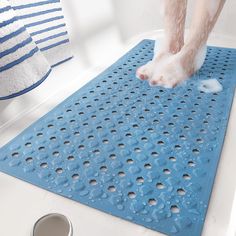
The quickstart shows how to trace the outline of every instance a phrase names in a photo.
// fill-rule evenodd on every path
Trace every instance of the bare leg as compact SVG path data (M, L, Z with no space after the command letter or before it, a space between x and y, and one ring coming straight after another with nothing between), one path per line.
M192 22L189 36L186 41L186 43L183 49L183 51L185 55L183 55L183 62L186 66L186 60L189 60L188 57L192 60L192 67L193 68L189 67L187 73L190 76L200 68L196 68L193 66L197 64L194 62L199 52L206 44L209 36L223 8L225 1L226 0L207 0L209 1L202 0L198 0L196 6L196 8Z
M191 27L190 33L181 51L169 58L161 68L156 67L152 77L150 80L150 85L158 85L171 88L175 86L188 78L196 72L200 68L204 61L205 57L202 57L202 61L199 62L200 58L199 57L200 54L204 54L202 51L207 41L209 35L213 28L224 5L225 0L198 0L196 3L196 7Z
M186 14L187 0L163 0L164 8L164 16L165 32L165 36L164 43L161 48L157 55L156 54L152 61L141 67L137 71L137 77L143 80L148 79L152 76L152 73L156 63L157 63L163 58L169 56L169 54L174 54L180 51L184 44L184 36L185 22Z

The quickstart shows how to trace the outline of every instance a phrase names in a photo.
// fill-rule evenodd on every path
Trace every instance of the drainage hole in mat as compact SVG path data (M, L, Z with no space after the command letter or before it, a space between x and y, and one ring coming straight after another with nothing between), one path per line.
M140 148L136 148L133 150L137 153L140 153L141 151L141 149Z
M168 175L172 172L168 169L165 169L164 168L163 173Z
M109 142L109 140L105 139L102 141L104 144L108 144Z
M203 143L203 139L199 138L196 140L198 143Z
M42 137L43 135L43 133L37 133L37 137Z
M196 164L192 161L188 161L188 166L190 167L194 167Z
M113 160L116 159L116 155L113 153L111 154L110 154L109 158Z
M56 171L57 174L62 174L63 173L63 169L61 168L57 168Z
M160 182L156 184L157 189L164 189L165 187L163 183Z
M40 166L42 168L47 168L48 166L48 164L46 163L41 163Z
M142 141L146 141L149 140L145 137L142 137L141 139Z
M177 188L177 193L181 196L185 195L186 193L184 189L180 188L178 190Z
M58 151L54 151L56 152L53 152L53 156L58 157L60 155Z
M179 150L180 148L181 150L181 146L177 144L176 146L175 144L175 149Z
M108 189L109 192L115 192L116 190L115 186L111 185L113 186L109 186Z
M85 167L89 167L90 166L90 162L88 161L84 161L83 164Z
M183 177L185 180L190 180L191 178L192 177L188 174L184 174Z
M185 135L181 135L178 137L182 140L186 140L186 139Z
M162 145L164 145L164 142L161 140L157 142L157 144Z
M132 134L130 133L126 133L126 135L124 136L128 137L132 137Z
M170 158L169 156L169 160L173 162L177 161L176 160L176 157L171 156Z
M151 169L152 167L153 166L149 163L147 163L143 166L147 169Z
M80 134L81 133L77 131L75 132L74 133L75 136L79 136Z
M156 119L154 120L153 121L154 124L159 124L159 120Z
M195 154L199 154L200 151L198 149L194 149L191 151Z
M89 184L93 186L97 185L97 181L94 179L93 179L89 181Z
M73 156L69 156L68 155L67 160L71 161L75 159L75 157Z
M126 146L122 143L119 143L118 146L120 148L124 148Z
M12 157L16 158L17 156L18 158L19 154L18 152L14 152L13 154L12 152Z
M136 180L137 183L144 183L144 178L142 177L137 177Z
M151 206L155 206L157 204L157 200L153 198L148 200L148 204Z
M156 152L153 152L150 154L154 157L158 157L160 155Z
M70 140L69 142L68 140L64 142L65 145L69 145L70 144Z
M204 134L206 133L206 130L205 129L201 129L200 132Z
M100 169L100 171L105 172L108 170L107 166L101 166Z
M79 178L79 174L73 174L72 177L73 180L78 180Z
M147 131L152 132L154 132L154 129L152 128L148 128Z
M176 205L172 205L170 209L172 213L176 214L180 212L180 210L178 206Z
M96 149L97 150L93 150L93 153L97 155L100 154L100 150Z
M25 144L26 147L31 147L33 145L29 142L28 142L26 143Z
M40 151L42 151L46 149L44 148L46 147L42 146L37 149Z
M118 176L121 177L125 177L126 173L125 175L125 172L121 171L119 173L118 171Z
M130 192L129 191L128 196L130 199L134 199L136 197L136 193L134 192Z
M85 146L84 145L80 145L77 147L81 150L85 149Z
M101 131L103 129L102 126L98 126L95 128L99 131Z
M33 159L32 157L28 157L24 160L28 163L30 163L34 160Z
M127 159L127 161L125 161L129 164L133 164L134 163L133 159Z

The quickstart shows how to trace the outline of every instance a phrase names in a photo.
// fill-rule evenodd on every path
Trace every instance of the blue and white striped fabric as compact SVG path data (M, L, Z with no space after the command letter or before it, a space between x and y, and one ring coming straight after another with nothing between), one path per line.
M22 21L35 42L39 48L43 53L51 65L52 67L72 58L72 56L69 43L69 39L67 31L61 6L60 0L9 0L13 8L18 16Z
M32 89L37 86L47 77L51 70L50 65L35 43L30 35L26 30L25 26L19 21L14 11L7 0L0 0L0 99L6 99L14 97L22 94Z

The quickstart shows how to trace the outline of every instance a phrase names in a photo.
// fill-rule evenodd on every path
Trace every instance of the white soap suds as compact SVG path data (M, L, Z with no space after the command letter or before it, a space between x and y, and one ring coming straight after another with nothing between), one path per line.
M214 93L222 91L223 89L222 85L219 83L217 79L209 79L207 80L202 80L200 81L198 86L198 90L202 91L206 93Z
M157 54L162 54L160 53L165 52L166 55L168 51L167 47L168 49L167 45L168 39L165 37L164 39L158 40L155 41L154 49L154 53L153 58L154 59L159 55ZM169 55L171 54L170 52Z
M198 71L202 66L205 60L207 52L207 46L205 45L203 45L199 50L195 58L194 65L195 72L196 71Z
M156 57L157 53L158 52L159 52L160 47L160 43L157 39L155 42L154 48L154 52L153 59Z
M150 87L151 86L157 86L155 85L161 86L165 88L172 88L183 81L188 77L186 73L181 65L179 56L178 54L172 55L174 54L166 54L154 69L153 75L152 76L149 80Z

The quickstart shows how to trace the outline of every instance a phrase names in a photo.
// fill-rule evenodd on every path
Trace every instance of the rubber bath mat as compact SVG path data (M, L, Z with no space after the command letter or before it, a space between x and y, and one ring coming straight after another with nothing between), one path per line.
M0 164L1 171L50 191L119 217L169 235L186 236L196 236L201 234L224 139L234 93L236 74L236 50L213 47L209 47L205 64L199 72L184 84L173 89L165 89L158 87L149 87L148 83L135 79L135 72L138 67L151 59L153 54L154 41L144 40L108 69L32 125L1 149ZM197 88L198 81L215 77L223 86L222 92L216 93L201 93Z

